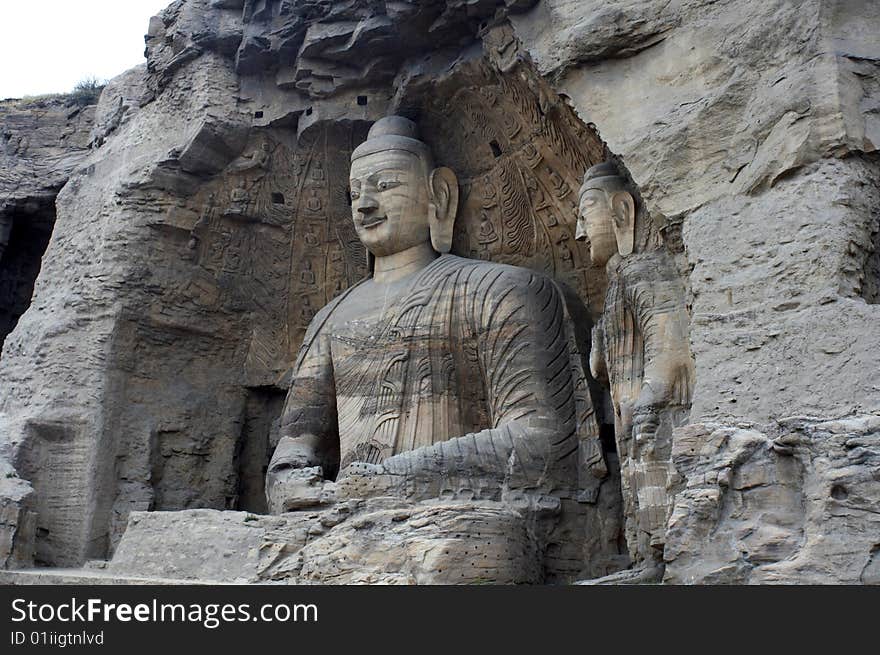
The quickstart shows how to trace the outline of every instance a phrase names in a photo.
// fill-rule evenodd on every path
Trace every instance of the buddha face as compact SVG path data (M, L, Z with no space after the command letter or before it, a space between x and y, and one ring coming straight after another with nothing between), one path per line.
M595 265L604 265L618 251L617 242L614 230L613 217L613 211L609 197L605 190L596 188L586 190L581 194L576 237L579 240L589 239L591 260Z
M357 158L351 163L350 184L354 226L360 240L376 258L395 254L430 241L429 206L430 194L423 163L417 155L401 150L387 150Z

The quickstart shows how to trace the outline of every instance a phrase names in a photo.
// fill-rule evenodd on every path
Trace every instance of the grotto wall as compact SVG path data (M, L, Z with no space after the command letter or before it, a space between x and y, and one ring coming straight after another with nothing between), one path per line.
M374 120L394 111L416 119L439 161L456 169L463 183L456 254L525 266L554 276L583 308L577 340L585 354L606 293L605 270L590 263L588 244L575 240L578 189L586 168L611 157L637 188L643 240L659 243L675 261L686 289L696 381L688 425L675 430L665 579L670 582L876 582L880 528L875 509L880 498L880 403L877 290L880 100L880 11L871 2L505 0L405 1L177 0L149 23L146 64L110 81L97 108L66 119L84 125L59 151L32 159L48 169L22 175L49 185L14 197L57 197L55 227L28 308L4 343L0 363L0 454L4 471L1 555L9 566L73 566L114 553L130 522L148 549L196 511L219 524L264 512L263 479L296 350L315 311L368 273L369 262L351 227L347 159ZM586 481L583 531L561 537L581 549L566 575L594 578L627 566L614 448L598 436L592 451L584 446L584 470L602 460L607 471ZM607 391L590 379L598 429L609 424ZM316 582L331 539L314 546L304 575ZM116 567L140 557L125 540ZM355 567L336 580L375 580ZM213 577L217 572L182 568L175 575ZM289 543L309 540L295 525ZM278 574L262 565L254 580ZM409 571L402 580L431 580ZM197 541L183 535L181 549Z
M669 526L666 577L669 582L853 582L875 580L877 477L878 329L873 262L877 250L878 108L878 7L870 2L548 2L522 17L512 19L541 72L571 99L581 116L599 125L607 145L624 159L653 216L681 233L692 300L691 346L696 363L696 384L689 426L678 433L673 457L680 477Z
M58 95L18 100L9 99L0 102L0 146L0 300L0 357L3 352L6 338L30 304L35 282L41 267L41 259L52 235L56 216L55 199L72 172L87 156L96 107L81 97ZM35 515L30 509L35 499L28 484L19 478L4 453L0 458L0 560L7 566L21 565L32 561L31 546L35 537Z

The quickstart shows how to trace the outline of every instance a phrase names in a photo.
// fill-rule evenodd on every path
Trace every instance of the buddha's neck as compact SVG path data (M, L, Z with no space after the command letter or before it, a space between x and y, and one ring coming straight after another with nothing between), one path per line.
M433 249L429 241L389 256L376 257L373 277L374 281L381 284L386 284L394 282L424 268L437 258L438 254Z

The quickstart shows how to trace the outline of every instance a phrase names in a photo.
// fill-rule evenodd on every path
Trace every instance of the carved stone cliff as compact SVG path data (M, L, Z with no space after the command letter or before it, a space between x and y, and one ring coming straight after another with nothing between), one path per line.
M352 227L348 193L349 156L378 118L396 112L418 121L438 163L455 169L462 185L454 254L532 268L559 281L576 310L572 349L587 359L592 327L601 320L608 283L606 269L591 262L589 243L577 240L578 192L586 169L610 158L633 185L638 208L636 241L662 251L684 289L695 382L684 425L673 430L664 559L668 582L880 582L880 390L876 373L880 366L880 154L880 12L875 3L821 0L756 2L594 0L411 0L400 2L297 0L178 0L149 22L146 63L109 82L96 109L45 108L23 123L19 107L0 107L5 145L0 217L55 213L46 256L15 254L40 269L29 305L3 343L0 355L0 555L8 568L79 565L117 553L109 568L128 575L151 549L176 547L181 559L140 572L158 577L323 581L484 582L483 573L454 578L477 543L467 527L510 517L476 502L463 511L358 502L328 512L267 517L263 483L296 353L314 313L369 272L369 261ZM560 579L600 577L628 566L624 508L614 434L614 405L607 384L586 377L581 386L594 398L603 448L583 455L598 468L583 482L581 531L554 536ZM514 559L534 548L534 533L513 527L489 538L489 559ZM210 547L239 554L225 573L197 563L205 534L227 535ZM542 582L554 576L525 567L515 581ZM388 551L368 566L359 557L382 550ZM444 529L459 536L445 553Z

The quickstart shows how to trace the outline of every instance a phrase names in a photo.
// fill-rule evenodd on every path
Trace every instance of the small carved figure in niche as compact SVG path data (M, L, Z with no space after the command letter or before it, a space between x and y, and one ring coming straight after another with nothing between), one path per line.
M526 184L529 194L532 207L536 212L550 206L541 184L534 176L529 175L525 175Z
M325 178L325 172L323 168L323 163L319 160L315 160L313 168L311 174L312 179L317 182L322 182Z
M231 215L246 216L250 203L250 197L245 180L240 180L230 193L230 205L224 214Z
M302 297L300 309L300 316L304 323L308 324L315 316L315 310L311 303L310 297L307 295L303 295Z
M315 213L320 212L323 208L323 203L316 190L313 190L308 200L306 205L309 210Z
M541 214L544 217L546 226L549 227L556 227L559 223L556 213L552 209L546 211Z
M497 102L498 98L493 88L486 86L482 86L479 88L479 92L483 99L490 107L494 106Z
M263 176L270 166L271 160L271 147L269 143L264 141L260 145L258 149L246 155L244 155L230 165L230 169L238 173L255 170L258 171L257 179Z
M492 501L514 499L524 511L540 512L540 521L557 522L563 498L577 498L580 444L598 435L589 401L576 393L575 359L569 351L572 328L562 293L555 283L532 270L495 263L465 259L450 254L459 196L458 180L451 169L435 166L428 146L418 138L416 124L399 116L379 120L352 156L350 183L354 229L374 259L374 275L342 293L316 314L303 341L281 421L281 437L269 467L266 488L271 511L280 512L332 503L334 498L397 496L414 502L449 497Z
M316 282L316 277L314 271L313 271L311 262L308 260L304 260L303 267L300 278L302 283L308 286L314 286Z
M591 367L595 378L608 380L615 414L615 434L620 461L626 518L626 537L635 569L617 575L621 580L646 581L661 579L663 572L663 550L669 503L667 485L671 471L671 430L687 420L694 374L688 339L689 323L685 305L685 290L672 259L664 249L636 252L636 209L634 197L613 163L607 162L589 168L581 188L577 240L589 239L591 261L597 265L606 265L609 283L602 317L594 328Z
M317 236L310 230L304 233L304 241L307 246L311 248L317 247L319 244L319 240Z
M485 209L490 209L497 206L498 203L497 198L497 190L489 175L483 177L483 186L482 190L483 198L483 202L482 207Z
M567 243L570 238L568 234L563 234L557 242L558 250L560 253L560 257L562 261L570 264L573 259L573 254Z
M225 273L229 273L233 274L241 272L242 258L242 254L240 248L241 243L235 239L225 253L222 270Z
M565 199L571 192L571 188L565 181L558 172L551 168L549 171L549 176L553 191L554 196L559 200Z
M291 173L294 187L298 187L303 178L308 161L301 153L294 153L292 160Z
M492 252L492 244L499 241L496 229L488 214L485 211L481 213L481 220L477 240L480 245L479 259L490 259Z
M12 223L12 217L5 215L0 215L0 262L2 262L5 251L9 243L11 237Z

